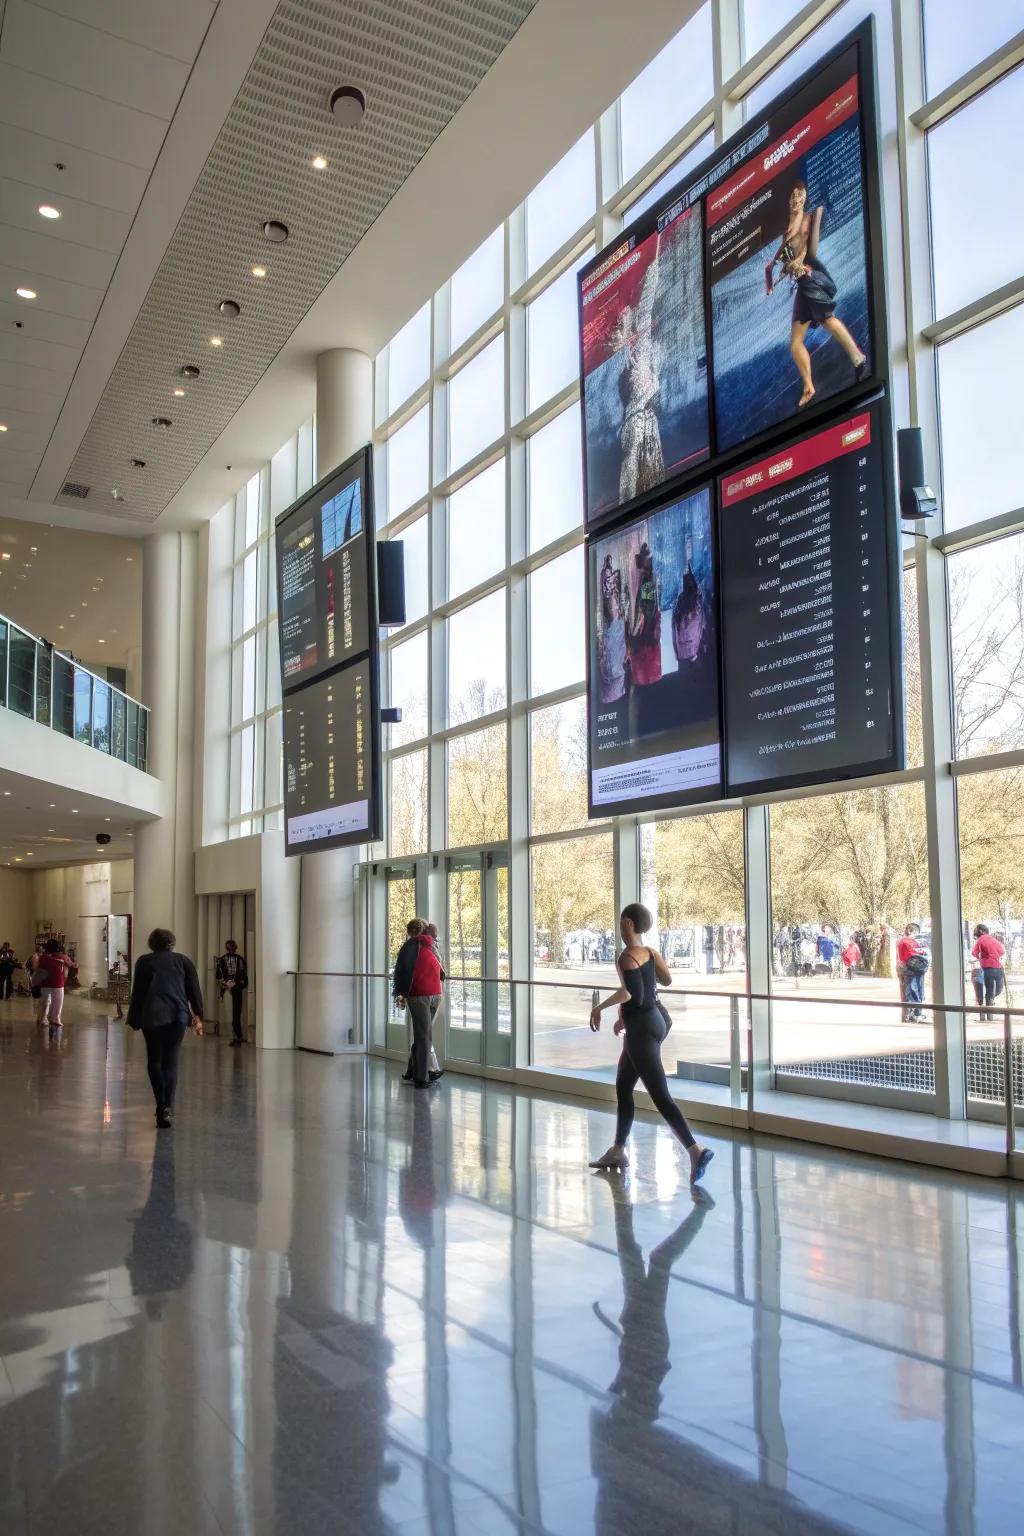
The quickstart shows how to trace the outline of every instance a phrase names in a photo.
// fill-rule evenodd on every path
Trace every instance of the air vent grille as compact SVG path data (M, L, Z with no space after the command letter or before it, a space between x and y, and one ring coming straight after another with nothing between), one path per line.
M62 496L83 500L87 499L90 494L91 487L82 483L69 480L65 482L59 494Z

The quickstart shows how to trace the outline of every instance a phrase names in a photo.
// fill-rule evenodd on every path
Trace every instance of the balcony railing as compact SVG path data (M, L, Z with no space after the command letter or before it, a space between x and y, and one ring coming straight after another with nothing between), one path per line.
M147 770L149 713L145 706L69 657L0 615L0 706L139 769Z

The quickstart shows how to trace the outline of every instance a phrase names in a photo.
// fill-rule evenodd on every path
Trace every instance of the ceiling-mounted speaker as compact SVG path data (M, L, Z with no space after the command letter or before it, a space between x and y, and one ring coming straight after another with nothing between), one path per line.
M361 122L366 110L366 97L362 89L354 85L343 85L334 90L329 96L329 104L332 115L339 126L350 128Z
M938 512L938 500L936 494L926 479L922 433L919 427L898 429L897 436L898 475L900 512L903 519L914 520L930 517Z
M406 605L404 555L404 543L400 540L377 542L378 623L382 627L396 627L406 623Z

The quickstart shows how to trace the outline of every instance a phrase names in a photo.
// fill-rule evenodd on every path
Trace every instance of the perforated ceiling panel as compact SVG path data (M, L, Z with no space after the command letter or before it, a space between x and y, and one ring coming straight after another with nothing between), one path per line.
M282 0L183 214L113 374L66 478L87 484L105 513L154 522L238 410L310 306L529 14L535 0ZM339 128L327 108L333 88L351 81L365 90L368 106L360 126ZM269 244L260 227L265 219L285 220L291 236L285 245ZM223 318L217 304L227 297L242 306L239 319ZM311 171L311 157L319 152L330 162L325 172ZM202 369L196 382L179 377L184 363ZM153 417L171 417L169 429L152 426ZM268 269L265 281L250 275L259 263ZM131 467L133 457L146 461L144 470ZM223 337L222 348L209 345L214 335Z

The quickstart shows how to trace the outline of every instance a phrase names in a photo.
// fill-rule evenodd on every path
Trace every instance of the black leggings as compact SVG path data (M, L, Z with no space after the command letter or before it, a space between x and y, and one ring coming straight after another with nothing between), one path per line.
M158 1112L173 1108L178 1071L179 1056L186 1025L171 1023L143 1031L147 1053L147 1066Z
M678 1139L688 1148L695 1144L695 1139L685 1118L670 1094L661 1056L661 1046L667 1033L665 1022L657 1008L635 1014L628 1019L623 1037L623 1048L616 1075L617 1118L615 1145L624 1146L632 1128L635 1111L633 1092L638 1081L642 1082L656 1108Z

